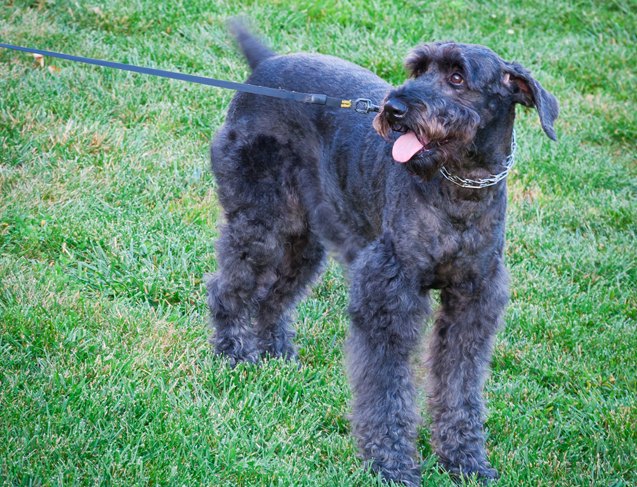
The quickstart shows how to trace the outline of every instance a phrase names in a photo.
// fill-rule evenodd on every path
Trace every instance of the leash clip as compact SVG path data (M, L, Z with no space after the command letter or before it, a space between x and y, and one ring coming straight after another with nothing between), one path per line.
M363 98L359 98L354 101L354 108L357 113L366 114L372 112L380 112L380 107L374 104L370 99Z

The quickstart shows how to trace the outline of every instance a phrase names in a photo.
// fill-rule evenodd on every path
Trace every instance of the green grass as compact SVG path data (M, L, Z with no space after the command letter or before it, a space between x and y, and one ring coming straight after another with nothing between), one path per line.
M208 350L204 275L215 270L214 242L219 211L208 166L208 141L222 122L231 92L47 59L43 69L29 55L0 50L0 483L7 485L368 485L374 481L361 468L347 422L349 391L343 368L342 345L347 329L347 290L340 269L334 265L297 312L301 368L276 361L230 370ZM248 71L224 29L225 18L244 12L279 52L312 51L337 55L366 66L397 85L403 78L402 58L418 41L450 39L487 44L506 59L522 62L561 102L557 145L543 136L535 112L520 110L518 120L518 162L510 182L507 258L512 276L512 299L495 350L492 375L487 385L490 459L503 475L498 485L637 485L637 379L636 122L637 10L631 1L520 2L314 0L259 2L202 1L10 1L0 4L1 41L241 81ZM437 471L424 426L421 437L424 485L452 485L448 477Z

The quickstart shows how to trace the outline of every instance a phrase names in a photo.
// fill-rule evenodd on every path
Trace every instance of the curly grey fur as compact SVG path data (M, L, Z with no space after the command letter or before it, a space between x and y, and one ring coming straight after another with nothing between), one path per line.
M419 417L409 363L429 311L429 290L440 289L441 301L428 349L429 399L433 445L442 465L453 474L497 478L487 459L483 429L484 409L482 394L496 331L500 325L508 294L503 256L506 202L506 180L486 189L460 188L443 179L437 169L442 165L464 176L476 178L497 172L510 150L516 102L536 106L546 133L552 138L558 103L521 66L504 62L486 47L451 43L433 43L418 47L408 58L409 81L395 89L365 69L334 57L302 54L276 56L236 23L233 29L254 70L248 83L346 98L369 97L376 103L400 100L408 110L401 118L384 109L373 122L382 139L372 128L372 116L238 93L232 101L226 121L212 142L212 164L225 217L217 247L219 269L208 284L208 301L215 331L212 341L216 351L234 362L256 362L263 356L295 358L290 315L300 298L322 269L327 249L333 252L349 270L351 331L347 344L347 366L353 393L352 430L364 460L385 478L411 486L420 485L420 468L416 442ZM392 143L398 135L392 129L409 130L430 141L431 149L415 155L406 165L395 164L391 156ZM462 73L464 86L452 86L449 81L450 72Z

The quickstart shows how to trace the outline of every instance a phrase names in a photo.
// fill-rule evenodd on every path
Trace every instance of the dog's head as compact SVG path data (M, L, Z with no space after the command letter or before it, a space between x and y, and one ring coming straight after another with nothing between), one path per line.
M510 148L516 103L537 109L543 129L550 139L557 139L552 124L559 114L557 100L541 86L526 69L518 64L505 62L488 48L482 46L445 42L425 44L414 49L405 61L410 77L408 81L388 94L383 102L381 111L374 120L374 129L388 140L393 132L404 133L394 142L392 155L397 162L406 163L409 170L423 177L430 177L444 163L470 160L474 164L491 164L506 157Z

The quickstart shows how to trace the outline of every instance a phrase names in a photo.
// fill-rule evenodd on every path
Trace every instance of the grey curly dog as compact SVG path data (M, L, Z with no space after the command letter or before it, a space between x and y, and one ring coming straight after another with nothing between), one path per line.
M439 290L441 303L428 346L428 403L431 420L431 442L442 466L455 477L476 475L484 482L499 476L488 462L485 448L483 390L496 333L508 298L508 279L503 257L507 197L506 172L510 167L516 103L536 108L545 133L554 140L553 123L558 114L558 102L520 64L505 62L486 47L449 42L429 43L415 48L405 61L410 78L396 89L369 71L338 58L312 54L276 55L236 21L231 27L252 69L249 84L349 98L367 97L382 105L377 116L238 93L231 102L226 121L211 144L212 166L225 219L217 245L218 269L208 283L208 299L214 330L211 340L216 351L231 362L255 362L266 356L292 359L296 356L290 315L307 288L323 269L327 251L333 252L346 268L351 284L349 311L351 326L346 346L348 372L353 394L351 428L365 462L383 478L411 486L420 485L421 475L416 440L420 420L409 363L430 310L429 290Z

